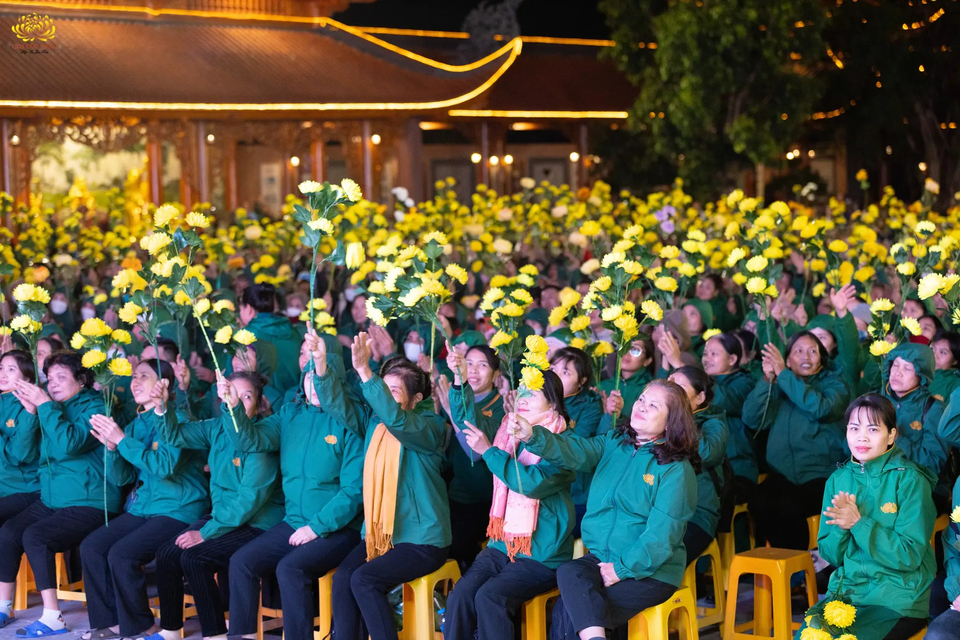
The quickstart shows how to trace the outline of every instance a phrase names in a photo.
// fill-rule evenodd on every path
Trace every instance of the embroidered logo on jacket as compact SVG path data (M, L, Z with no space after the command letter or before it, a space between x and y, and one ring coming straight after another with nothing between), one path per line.
M8 419L6 422L6 426L10 428L11 428L15 427L15 423L14 419Z
M889 514L897 513L898 509L897 505L892 502L887 502L881 508L881 512Z
M938 400L942 402L944 401L944 399L942 395L938 394L934 394L933 397Z
M240 467L241 465L241 461L239 457L233 459L233 463L236 467Z
M922 423L919 421L912 421L910 425L911 429L916 430L922 430Z
M331 445L335 445L338 441L337 437L334 435L329 435L325 437L325 442L326 442Z
M644 482L652 486L654 483L654 475L650 474L644 474L643 477Z
M480 413L486 417L491 418L493 414L494 413L490 410L485 410Z
M157 452L159 444L158 441L154 441L152 444L152 450Z

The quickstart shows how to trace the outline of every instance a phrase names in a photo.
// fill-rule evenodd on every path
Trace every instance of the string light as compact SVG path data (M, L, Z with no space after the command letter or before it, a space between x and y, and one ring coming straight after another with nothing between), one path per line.
M290 164L294 167L298 167L300 164L300 160L298 156L292 156L290 159Z
M374 145L379 145L381 141L381 136L378 134L373 134L371 137L371 143Z
M509 154L508 154L504 156L503 161L505 165L512 165L514 160L513 156Z
M215 141L215 135L211 133L212 134L207 134L206 139L207 142L211 144Z
M927 170L927 166L925 162L920 162L918 165L919 170L922 172L926 172Z
M474 152L471 156L471 162L474 164L478 164L481 162L482 158L481 154L476 152Z
M575 151L570 153L569 157L570 161L574 163L578 162L580 158L580 154Z
M499 160L498 156L490 156L489 161L490 165L495 166L499 165Z

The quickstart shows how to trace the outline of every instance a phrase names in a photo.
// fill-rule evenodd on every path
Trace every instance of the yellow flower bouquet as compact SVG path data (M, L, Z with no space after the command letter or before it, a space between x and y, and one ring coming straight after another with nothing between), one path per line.
M13 318L10 324L10 329L17 332L27 342L35 364L37 363L37 347L43 326L41 321L47 312L47 305L50 301L50 295L47 290L36 285L23 283L15 288L12 295L17 305L19 315ZM36 366L37 374L36 384L39 384L39 366Z

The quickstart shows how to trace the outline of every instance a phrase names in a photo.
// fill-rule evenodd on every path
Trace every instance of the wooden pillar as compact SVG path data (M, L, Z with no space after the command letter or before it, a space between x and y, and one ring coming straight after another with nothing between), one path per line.
M371 122L366 119L362 121L362 134L361 138L363 167L363 192L365 197L372 200L374 196L373 167L373 159L371 135Z
M325 181L326 172L325 159L326 152L325 143L322 138L318 136L311 141L310 148L310 157L311 179L321 183Z
M224 151L223 158L224 194L224 205L227 212L233 212L239 207L237 164L237 139L231 136L227 136L222 142Z
M11 134L12 126L9 119L0 119L0 164L0 190L9 194L13 191L12 178L12 157L10 142L9 138Z
M15 200L29 205L30 201L32 172L30 153L25 144L24 140L21 138L19 145L13 148L12 157L16 167L18 180L13 181L14 187L19 186L19 190L15 196Z
M146 144L148 197L149 201L159 206L163 203L163 189L162 178L163 174L162 157L162 148L160 140L151 134L147 140Z
M200 202L205 202L209 201L209 174L207 164L206 135L205 124L202 120L197 123L197 136L196 140L197 152L197 172L199 195Z
M481 130L480 132L481 136L481 171L480 182L489 185L490 175L489 160L490 154L489 131L489 123L485 121L480 124Z
M396 150L399 163L398 170L398 184L408 189L411 198L418 202L424 201L425 187L425 179L423 153L422 132L416 119L410 118L404 124L402 128L403 135L397 141Z
M579 126L579 160L577 164L579 186L588 186L587 156L589 151L588 140L588 131L587 124L582 122Z

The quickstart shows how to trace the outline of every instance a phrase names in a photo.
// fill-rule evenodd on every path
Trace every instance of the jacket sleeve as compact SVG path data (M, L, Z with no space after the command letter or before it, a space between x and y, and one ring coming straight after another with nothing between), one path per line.
M210 435L214 429L220 428L220 417L201 421L181 423L177 418L171 404L167 409L161 424L161 432L163 439L173 446L184 449L199 450L208 450L211 445Z
M402 445L420 453L440 453L444 444L444 424L438 420L429 420L413 411L404 411L393 397L383 380L379 376L375 375L361 386L363 394L373 411L392 435L400 441Z
M226 405L224 403L221 413L221 419L223 423L223 430L231 444L239 451L262 453L279 451L281 444L281 425L285 419L292 419L290 413L283 408L277 413L253 423L243 409L242 404L234 409L235 428Z
M246 523L272 498L278 474L278 461L275 454L248 454L244 462L239 485L235 497L217 504L212 513L212 519L199 529L204 541L221 536L232 531Z
M502 481L512 491L522 494L529 498L540 500L563 491L568 491L576 475L571 471L564 470L542 458L538 464L529 466L515 462L514 458L504 451L495 447L490 447L482 456L491 472Z
M110 451L108 449L105 461L107 477L109 481L120 487L131 484L137 480L137 474L133 466L120 454L118 450ZM125 437L123 441L131 439L129 437Z
M960 448L960 387L950 394L946 408L940 421L938 431L941 438L949 445L956 448Z
M19 410L15 419L15 428L10 436L2 439L2 448L0 448L0 460L7 466L14 467L34 462L39 458L40 426L37 414L32 414L24 410Z
M637 541L613 559L614 570L619 578L643 579L650 576L666 562L678 547L682 550L682 541L688 521L694 516L697 500L697 489L696 476L688 462L672 463L660 474L659 483L644 530Z
M102 445L91 433L91 429L89 421L92 412L86 412L75 422L68 420L60 403L50 401L38 406L37 413L45 445L46 456L50 459L59 461L91 451Z
M851 540L851 534L849 530L844 530L836 525L828 525L826 516L822 515L817 542L820 555L834 567L841 566L848 546ZM827 480L824 491L821 513L831 506L833 498L836 494L835 479L842 471L838 470Z
M344 384L345 376L328 353L326 373L319 380L316 391L323 410L335 417L362 439L365 437L366 427L368 416L356 403L351 400Z
M755 432L763 431L772 425L780 405L782 394L776 383L772 384L763 380L758 382L756 386L747 397L743 406L742 420L746 426Z
M342 436L343 440L343 449L339 479L341 488L308 523L314 533L322 538L349 525L363 508L363 473L365 454L364 440L348 428L344 428Z
M837 318L835 329L837 349L837 358L842 370L842 377L850 389L855 389L857 384L860 380L861 371L860 366L860 348L859 335L853 315L849 312L842 318Z
M944 564L946 571L945 589L950 602L955 601L960 595L960 523L951 522L942 535L944 554ZM954 485L953 496L953 510L960 509L960 479Z
M943 404L935 399L924 419L921 431L920 449L918 462L926 467L938 476L947 460L949 449L947 445L938 433L938 429L944 410Z
M526 448L551 463L568 470L586 472L593 472L601 460L607 440L612 436L608 435L583 438L568 430L559 435L555 434L535 424L530 440L526 444Z
M823 384L815 386L799 378L792 372L785 369L777 378L777 384L787 398L793 402L800 410L816 421L835 421L841 419L849 401L849 391L839 376L835 377L838 384Z
M599 426L604 414L602 402L595 395L591 395L592 400L587 404L581 412L576 423L573 427L575 433L584 438L589 438L595 436L598 432Z
M704 467L712 467L722 464L725 455L729 434L725 414L706 420L701 429L699 452Z
M872 557L875 562L892 571L903 572L916 570L926 553L931 552L930 545L936 513L932 500L932 489L929 482L918 473L910 470L899 484L897 494L899 509L893 528L884 527L870 517L862 516L850 531L857 545Z
M460 387L451 386L449 394L450 408L454 425L459 431L466 428L465 422L469 422L482 431L488 438L492 439L498 431L501 421L496 419L496 415L489 417L478 411L476 406L475 395L470 385L465 383ZM463 411L466 404L466 413Z
M136 437L125 436L117 446L117 451L124 459L135 467L163 479L167 479L174 476L175 469L180 459L181 453L180 449L171 445L159 438L155 441L145 443ZM159 423L163 418L150 411L148 417L142 418L148 425Z

